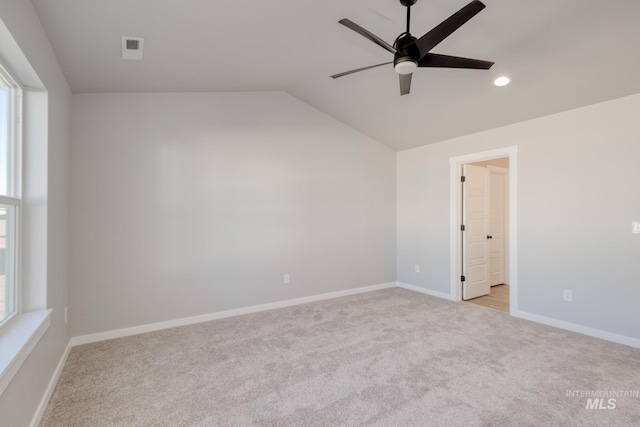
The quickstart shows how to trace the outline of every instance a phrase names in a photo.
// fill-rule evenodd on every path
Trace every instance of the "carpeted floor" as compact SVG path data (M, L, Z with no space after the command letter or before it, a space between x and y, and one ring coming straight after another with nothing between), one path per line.
M42 421L42 426L346 426L358 425L387 426L640 426L640 350L513 318L504 313L470 304L455 303L395 288L74 347ZM588 392L607 394L600 407L611 406L610 394L620 392L612 409L587 409Z

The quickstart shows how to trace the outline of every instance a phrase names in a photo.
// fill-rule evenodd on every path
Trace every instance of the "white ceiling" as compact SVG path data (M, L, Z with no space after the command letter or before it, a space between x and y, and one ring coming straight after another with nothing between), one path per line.
M393 55L338 23L339 19L347 17L390 43L404 30L406 9L394 0L32 0L74 93L117 92L245 91L284 91L398 151L640 92L640 0L483 0L487 7L433 50L433 52L495 61L492 70L419 69L415 72L410 95L400 97L398 78L390 65L333 80L329 76L338 72L391 60ZM420 0L412 9L411 32L418 38L471 0ZM121 60L121 36L143 37L145 41L143 61ZM512 76L512 85L496 89L491 83L500 73Z

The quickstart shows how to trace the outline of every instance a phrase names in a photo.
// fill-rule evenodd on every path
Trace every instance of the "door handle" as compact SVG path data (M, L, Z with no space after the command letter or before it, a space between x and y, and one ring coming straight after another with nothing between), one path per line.
M492 236L490 235L485 236L488 238L486 239L492 239Z

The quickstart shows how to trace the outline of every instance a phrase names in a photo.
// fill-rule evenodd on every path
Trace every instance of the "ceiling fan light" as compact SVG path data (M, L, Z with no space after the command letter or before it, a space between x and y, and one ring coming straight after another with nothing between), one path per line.
M405 61L399 62L394 65L394 68L397 73L403 75L410 74L414 72L417 67L417 63L411 60L407 60Z

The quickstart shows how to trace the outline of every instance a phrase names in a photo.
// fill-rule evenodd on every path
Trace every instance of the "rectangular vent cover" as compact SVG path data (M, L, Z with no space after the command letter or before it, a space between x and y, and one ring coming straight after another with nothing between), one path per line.
M139 40L129 39L127 39L126 42L126 46L127 50L138 50L139 48Z
M141 60L143 55L144 38L135 37L122 37L122 59L127 60Z

